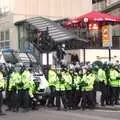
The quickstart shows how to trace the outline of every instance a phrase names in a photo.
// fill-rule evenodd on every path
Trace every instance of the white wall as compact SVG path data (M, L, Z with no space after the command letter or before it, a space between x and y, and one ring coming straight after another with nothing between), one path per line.
M92 62L91 63L97 60L99 60L103 62L107 61L108 63L109 61L109 50L107 49L86 49L85 52L86 63L88 61ZM120 50L111 50L111 62L115 63L117 59L118 60L120 61ZM84 52L83 54L83 49L79 49L81 50L69 50L68 52L73 54L77 54L81 63L82 62L84 61L84 56L83 58ZM70 55L68 55L64 57L66 58L64 59L67 59L67 62L70 63Z

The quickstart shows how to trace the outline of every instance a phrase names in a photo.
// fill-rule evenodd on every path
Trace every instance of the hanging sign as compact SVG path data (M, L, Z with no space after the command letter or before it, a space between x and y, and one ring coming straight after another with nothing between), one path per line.
M103 47L112 47L112 26L110 25L105 25L103 26L102 27L102 43Z

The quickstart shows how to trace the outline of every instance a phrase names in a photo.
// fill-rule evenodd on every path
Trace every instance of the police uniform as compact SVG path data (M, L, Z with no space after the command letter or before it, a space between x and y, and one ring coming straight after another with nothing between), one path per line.
M3 98L2 91L3 91L5 87L5 83L2 72L0 72L0 115L4 115L3 111L2 110Z
M10 100L11 104L11 108L9 109L13 108L13 111L16 112L17 112L19 107L18 101L18 97L17 84L18 80L19 82L20 77L18 72L14 71L11 75L9 82L9 89L8 89L11 94L10 96L11 98L10 97L11 102Z
M49 68L48 75L48 80L51 93L51 94L48 99L48 106L51 107L49 106L54 106L54 102L55 92L55 87L57 76L56 72L53 70L53 68L51 68L50 70Z
M65 77L64 79L65 75L65 73L63 70L60 74L59 72L59 76L56 82L56 102L57 110L60 110L61 106L61 99L64 106L65 111L67 108L67 103L66 99L67 101L66 97L66 93L65 82Z
M29 70L25 70L22 74L22 78L23 88L23 108L26 110L28 110L30 101L30 96L29 92L30 94L31 80L31 74Z
M93 94L93 88L94 82L96 78L94 74L92 73L90 72L92 71L88 71L87 74L84 74L82 79L81 80L84 84L83 85L81 91L82 89L82 101L81 106L83 110L88 106L90 108L94 108L95 106L94 107L95 103L94 105Z
M65 82L66 94L67 103L66 101L67 104L67 106L70 110L72 107L72 103L73 105L72 101L73 97L72 99L72 77L69 70L68 72L67 70L66 75L64 78L65 78Z
M119 83L119 79L117 79L119 76L119 74L117 70L114 70L116 69L112 67L110 70L110 77L109 81L110 89L110 97L111 95L110 100L110 104L113 105L118 103L119 97L119 90L118 92L119 88L118 90Z
M97 78L99 82L99 88L101 92L101 106L105 106L104 105L107 95L106 90L107 80L105 71L101 68L98 70L97 77Z

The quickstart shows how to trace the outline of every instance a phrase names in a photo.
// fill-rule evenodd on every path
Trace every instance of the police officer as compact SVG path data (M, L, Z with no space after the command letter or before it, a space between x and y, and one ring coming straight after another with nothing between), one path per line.
M119 82L118 83L119 79L116 79L119 77L119 73L118 72L115 68L115 66L111 66L110 71L110 77L109 81L110 89L110 94L111 98L110 99L110 103L111 105L118 104L119 96L119 92L118 90Z
M2 71L2 67L0 67L0 111L0 115L5 115L5 112L4 114L2 110L3 98L2 91L4 91L5 87L5 82L3 77L3 73L1 71Z
M81 106L83 110L88 106L88 107L92 109L96 106L94 106L93 94L92 91L93 93L93 88L94 82L96 78L94 74L91 72L94 72L90 69L88 69L87 72L85 72L82 79L81 80L84 84L83 83L82 90L82 101Z
M20 77L19 71L17 71L14 67L14 69L10 77L9 84L9 92L11 92L11 104L12 106L11 107L13 108L13 112L18 112L19 105L18 100L18 89L17 85L19 81Z
M99 82L99 88L101 92L101 106L104 106L107 95L106 90L107 80L105 70L104 71L103 66L101 66L98 71L97 74L97 78Z
M72 95L72 77L70 73L69 69L67 69L66 74L65 78L64 76L65 80L65 84L66 92L66 97L67 101L66 104L67 102L67 107L70 109L72 109L72 98L73 100ZM72 71L71 70L71 72L72 72Z
M74 77L74 83L76 87L75 95L74 108L77 109L80 107L78 105L81 99L81 85L80 87L82 75L82 71L79 69L76 73L76 75Z
M23 107L25 111L28 111L29 110L30 96L29 91L30 93L31 81L31 74L29 70L30 69L25 68L23 72L21 77L23 85L23 94L22 92L23 96Z
M55 87L57 76L55 69L54 65L53 67L52 65L48 72L48 80L51 93L51 94L48 99L48 103L47 106L50 107L54 107L55 106L54 103L55 91Z
M11 91L9 91L9 83L10 77L12 73L13 72L12 67L8 66L5 64L4 65L4 77L6 77L6 105L9 107L5 110L8 111L10 111L12 107L11 95Z
M56 82L56 102L57 110L60 110L61 108L61 99L62 101L62 102L64 106L64 110L67 110L67 104L66 100L67 100L66 96L65 83L65 75L66 77L65 72L64 70L58 73L58 78Z
M17 83L18 97L18 106L23 108L23 101L24 103L23 96L23 90L24 84L22 79L22 75L25 69L22 65L20 66L18 66L19 79L18 79Z

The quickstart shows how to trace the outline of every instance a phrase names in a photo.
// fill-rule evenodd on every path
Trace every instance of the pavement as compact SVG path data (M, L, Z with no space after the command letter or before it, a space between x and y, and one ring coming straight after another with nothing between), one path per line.
M88 109L84 111L80 110L73 110L67 111L67 112L62 110L60 111L56 111L55 109L51 108L41 108L37 111L35 111L23 112L21 109L21 111L17 113L13 112L7 112L7 115L5 116L0 116L0 120L120 120L120 111L116 111L104 110L88 110Z
M96 109L105 110L111 110L116 111L120 111L120 105L113 105L115 106L108 105L110 106L107 105L105 106L97 106Z

